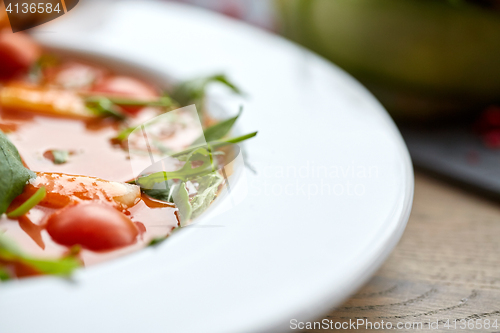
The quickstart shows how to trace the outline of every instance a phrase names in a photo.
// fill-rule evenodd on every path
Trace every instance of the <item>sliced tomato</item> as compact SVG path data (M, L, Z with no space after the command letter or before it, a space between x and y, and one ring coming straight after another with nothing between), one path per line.
M128 98L146 100L155 100L160 96L157 90L150 85L140 80L126 76L110 76L97 83L91 90L96 93L100 93L104 95L124 97ZM131 106L122 106L123 110L128 113L133 114L137 113L143 107Z
M136 242L139 231L136 225L125 215L107 204L99 203L84 203L76 205L70 206L59 211L50 216L47 221L46 229L54 241L62 245L69 246L80 245L84 248L94 251L108 251L130 245Z
M14 34L6 29L0 32L0 79L8 79L28 70L31 65L41 56L41 48L27 35L21 32L19 32Z

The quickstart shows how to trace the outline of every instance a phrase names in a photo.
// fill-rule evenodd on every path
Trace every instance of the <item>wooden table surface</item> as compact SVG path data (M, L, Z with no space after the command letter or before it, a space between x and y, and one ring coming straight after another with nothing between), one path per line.
M414 332L500 332L500 204L470 193L417 172L415 178L415 195L412 213L402 239L388 259L370 281L356 294L339 307L317 321L325 319L341 322L363 318L371 322L390 322L395 326L399 322L405 323L422 322L422 329L392 330ZM459 323L461 319L489 319L491 324L497 319L499 328L460 329ZM443 328L447 320L457 320L457 328ZM330 330L315 329L301 332L327 332ZM435 321L439 321L439 329L435 330Z

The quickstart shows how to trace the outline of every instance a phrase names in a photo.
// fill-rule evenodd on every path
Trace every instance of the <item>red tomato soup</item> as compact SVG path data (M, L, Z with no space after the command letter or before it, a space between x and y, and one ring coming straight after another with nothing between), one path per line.
M82 247L79 256L85 265L96 263L142 248L154 239L167 236L178 224L175 205L148 198L143 199L139 192L137 200L129 207L113 207L106 199L69 201L58 207L41 204L33 208L21 218L9 219L4 215L0 220L0 230L21 245L24 251L36 257L51 258L64 256L70 247L78 244ZM25 107L20 103L12 107L3 106L0 110L0 128L17 148L27 168L41 173L86 176L102 179L102 186L106 187L105 181L126 182L134 178L126 149L112 141L119 131L119 124L114 119L106 118L67 117L47 112L33 112L34 106ZM27 94L25 90L52 90L56 93L61 90L69 92L84 91L96 88L104 92L106 84L111 92L114 80L123 81L132 86L131 97L151 98L159 95L151 85L135 78L115 75L101 68L72 60L62 61L47 70L46 82L33 84L28 80L4 81L5 86L18 88L21 94ZM85 177L69 177L49 180L46 184L56 183L54 191L60 191L57 187L65 188L84 184ZM145 108L135 107L130 116L151 112ZM67 155L65 161L54 160L54 152L62 152ZM149 166L149 159L145 156L144 165ZM123 93L116 91L123 96L127 96L126 86ZM134 89L145 96L134 94Z
M256 132L232 138L227 137L238 116L217 122L205 115L204 100L206 86L213 83L224 85L235 93L240 92L224 75L220 74L179 83L167 92L141 78L111 71L108 67L69 57L63 57L44 52L28 35L1 30L2 23L0 18L0 171L3 183L0 189L0 281L18 277L43 274L68 275L75 268L94 264L129 253L164 239L176 228L187 223L201 214L219 194L232 170L221 171L221 167L232 151L228 146L255 136ZM161 160L163 171L153 170L153 154L171 156L168 160ZM144 135L146 125L153 137L143 141L143 135L137 135L133 128L142 128ZM165 114L170 121L160 124L147 121ZM178 108L194 104L199 112L186 113ZM134 174L138 169L147 172L140 175ZM135 152L132 160L128 150Z

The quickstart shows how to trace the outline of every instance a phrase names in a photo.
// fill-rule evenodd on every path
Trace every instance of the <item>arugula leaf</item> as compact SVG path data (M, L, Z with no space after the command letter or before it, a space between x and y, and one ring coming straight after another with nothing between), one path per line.
M18 262L27 265L44 274L60 275L65 276L69 275L73 270L81 266L80 262L73 254L59 259L50 260L33 258L25 254L18 248L16 244L9 239L4 234L0 234L0 261L7 262Z
M218 187L222 182L222 178L214 168L212 155L204 148L199 148L189 154L183 167L179 170L171 172L158 172L138 179L136 183L141 186L143 192L159 200L170 202L174 202L179 210L179 215L181 226L184 226L191 217L198 216L208 207L215 197ZM198 193L190 203L189 195L186 186L186 182L190 179L199 183ZM203 165L196 168L192 168L191 163L195 161L202 161ZM167 181L180 178L181 182L169 186Z
M212 173L204 176L192 181L197 181L199 184L198 190L198 194L191 200L192 210L191 218L195 218L205 211L210 205L216 197L219 187L222 183L224 179L217 171Z
M100 97L95 99L90 99L86 101L86 107L99 116L107 117L111 117L115 118L119 120L124 120L127 116L108 98L104 97Z
M205 97L206 93L206 89L210 84L215 83L219 83L227 87L237 94L242 94L239 88L238 88L223 74L216 74L211 76L207 77L190 80L184 82L175 87L172 94L173 98L182 105L196 104L197 108L201 109L203 105L203 101ZM199 112L202 110L198 110Z
M127 139L130 134L138 127L136 126L132 127L129 127L125 128L122 130L114 137L112 139L113 142L118 142L118 143L122 142Z
M142 190L145 194L155 199L166 202L174 203L172 195L172 189L169 185L167 180L155 187L159 187L160 188L144 189Z
M142 106L163 107L168 107L177 105L169 96L165 95L156 100L145 100L128 98L120 97L112 97L101 95L96 95L94 96L90 96L85 99L86 103L93 104L98 104L104 101L108 101L115 105L124 106Z
M56 164L63 164L67 162L70 154L70 152L66 150L52 149L44 153L44 158L45 157L51 160Z
M149 247L153 247L164 242L166 239L166 237L156 237L151 240L147 246Z
M234 117L227 119L205 129L204 132L204 137L201 137L194 141L192 145L203 143L204 141L208 141L207 142L221 139L228 134L243 111L241 106L238 114Z
M171 236L179 230L181 229L178 227L176 227L172 229L170 233L165 236L156 237L151 240L147 246L150 247L154 247L160 244L166 240L167 238Z
M212 153L213 149L242 141L255 136L258 132L254 132L243 136L221 140L212 141L207 144L209 145L194 147L170 156L186 162L179 170L168 172L156 172L139 178L133 182L141 187L142 191L156 199L169 202L174 202L179 210L181 222L183 224L192 217L196 217L206 209L214 199L217 194L217 190L223 179L217 171L217 167L214 162L214 157L218 152ZM198 192L190 202L189 196L184 183L191 180L199 183ZM182 182L169 186L167 182L174 179L180 180ZM198 162L196 167L193 167L193 162ZM202 164L198 165L200 161Z
M214 165L213 150L220 147L225 146L239 142L255 136L258 133L256 132L234 138L213 141L204 146L193 147L170 156L180 159L187 162L178 170L170 172L157 172L144 176L138 178L134 183L140 186L143 191L149 189L155 189L156 184L162 184L168 180L177 179L184 181L211 173L212 172L216 171L216 165ZM193 168L192 162L202 162L201 165Z
M24 167L17 149L10 141L4 133L0 130L0 173L2 180L0 183L0 215L4 213L14 198L21 194L27 182L32 178L36 177L34 173L28 169Z
M6 281L10 279L10 275L8 271L0 266L0 282L2 281Z
M156 123L158 120L157 121L139 125L136 125L129 127L124 128L120 130L117 135L110 139L112 140L112 141L116 143L120 143L127 139L132 132L141 126L146 127L150 126ZM175 110L172 108L168 108L164 113L164 114ZM175 114L171 113L168 115L173 115L171 116L175 117ZM158 148L161 150L160 146Z
M156 184L163 184L169 180L178 179L182 181L186 181L190 179L216 170L213 160L212 154L204 147L200 147L192 151L191 151L186 159L186 163L178 170L170 172L165 171L153 173L149 175L141 177L136 180L136 184L145 189L155 189ZM191 163L196 161L202 162L203 165L193 168Z
M17 208L6 215L10 218L16 218L21 216L27 213L29 210L35 206L44 199L46 195L46 191L45 186L42 186L27 200Z
M210 83L217 82L222 84L226 86L232 90L235 94L242 94L241 90L234 84L223 74L218 74L213 76L212 76L205 79L205 85L207 85Z
M172 196L177 208L179 209L180 225L182 227L186 225L191 216L193 209L190 202L188 192L184 182L180 182L179 184L175 184L173 189Z
M54 157L54 163L57 164L63 164L67 162L69 156L69 152L64 150L52 150L52 153Z
M176 103L166 95L162 96L157 100L152 101L148 100L133 99L127 98L97 95L95 96L90 96L85 99L85 103L88 108L98 115L103 116L110 116L118 119L123 120L127 117L121 110L119 106L143 106L166 107L176 106Z
M24 263L33 267L39 271L44 274L66 276L70 275L73 271L81 266L80 261L76 258L72 256L69 256L58 259L53 260L39 259L35 259L26 257L22 259Z
M209 174L190 180L198 183L198 192L190 201L188 193L185 187L186 183L182 182L178 184L174 184L171 188L163 189L143 190L144 193L158 200L175 203L180 213L181 224L188 220L188 219L197 217L207 209L215 198L217 194L219 186L223 182L224 178L216 171Z
M147 189L142 191L149 196L157 200L173 203L173 199L170 193L170 189L153 189L147 190Z
M207 143L206 145L202 145L189 148L180 152L175 153L170 156L174 157L178 157L189 153L201 147L207 147L212 151L218 148L241 142L256 136L258 132L257 131L248 134L237 137L230 138L221 140L216 140L208 142Z

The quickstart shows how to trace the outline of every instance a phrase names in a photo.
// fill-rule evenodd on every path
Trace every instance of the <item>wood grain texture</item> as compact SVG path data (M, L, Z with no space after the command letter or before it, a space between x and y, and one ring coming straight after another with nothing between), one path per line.
M417 173L414 204L412 213L406 230L401 240L389 258L366 286L348 300L344 304L318 320L327 319L341 322L363 318L372 322L389 321L395 326L397 322L422 322L422 329L386 330L393 332L500 332L500 328L480 329L447 329L443 327L446 320L479 319L497 320L500 327L500 205ZM428 324L439 321L440 330L431 329ZM324 329L312 329L301 332L329 332Z

